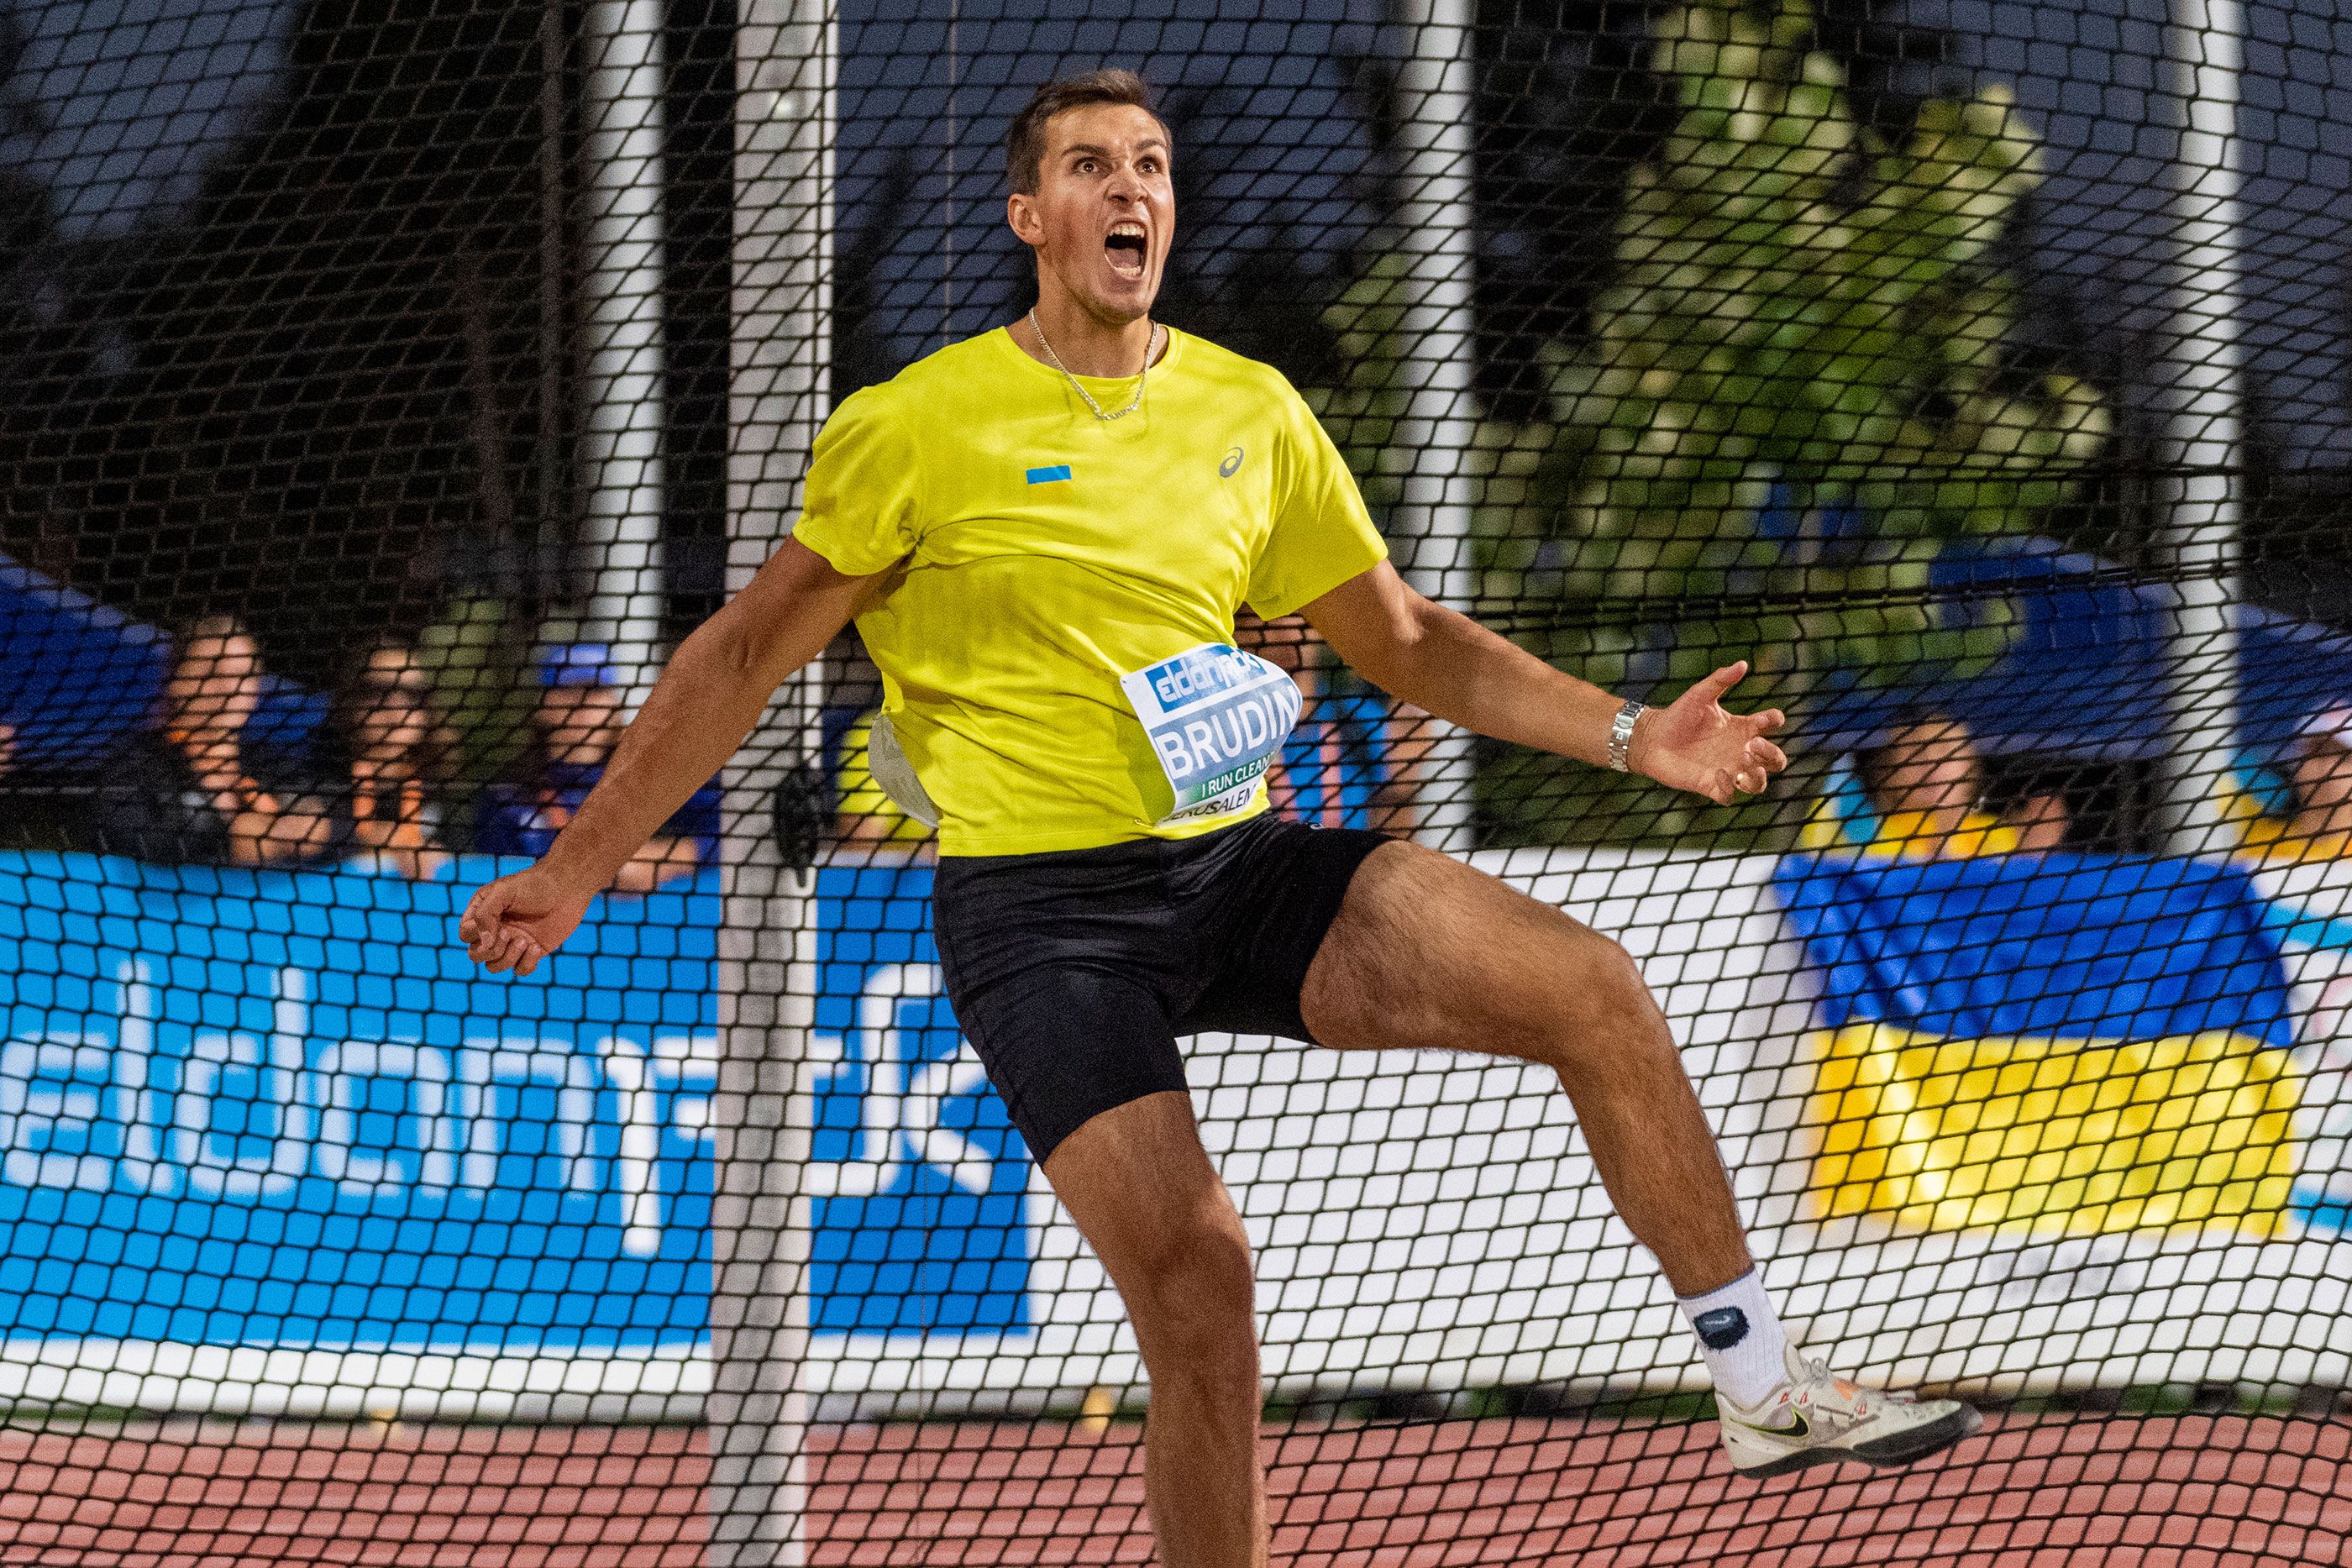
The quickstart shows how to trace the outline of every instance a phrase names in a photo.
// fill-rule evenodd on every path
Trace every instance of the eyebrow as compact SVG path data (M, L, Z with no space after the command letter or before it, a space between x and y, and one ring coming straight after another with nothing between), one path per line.
M1095 144L1078 143L1064 149L1065 158L1083 154L1107 156L1110 154L1110 149ZM1149 150L1155 150L1164 152L1169 151L1168 143L1160 138L1152 138L1135 144L1135 151L1139 152Z

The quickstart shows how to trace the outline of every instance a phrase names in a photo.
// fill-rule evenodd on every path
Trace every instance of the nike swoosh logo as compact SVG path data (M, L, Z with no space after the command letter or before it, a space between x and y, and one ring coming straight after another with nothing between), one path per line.
M1735 1419L1734 1424L1740 1425L1746 1429L1763 1435L1784 1437L1801 1438L1810 1436L1811 1429L1808 1420L1800 1413L1791 1411L1790 1416L1791 1425L1777 1427L1761 1426Z

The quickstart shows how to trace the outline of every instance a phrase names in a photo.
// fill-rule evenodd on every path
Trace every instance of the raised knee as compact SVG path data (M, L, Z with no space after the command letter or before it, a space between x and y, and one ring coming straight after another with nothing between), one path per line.
M1650 1005L1650 994L1635 960L1619 942L1574 919L1557 907L1512 890L1489 910L1492 938L1471 966L1466 985L1454 988L1449 998L1463 1016L1451 1020L1458 1028L1466 1016L1497 1040L1529 1044L1575 1020L1601 1018Z
M1564 1070L1583 1049L1597 1047L1619 1052L1635 1037L1663 1023L1654 1000L1635 960L1620 943L1594 932L1579 932L1571 962L1560 965L1550 976L1540 1030L1545 1043L1536 1050L1518 1053L1552 1060Z
M1578 988L1597 1006L1612 1009L1649 1010L1654 1004L1648 986L1632 955L1615 939L1591 933L1583 983Z

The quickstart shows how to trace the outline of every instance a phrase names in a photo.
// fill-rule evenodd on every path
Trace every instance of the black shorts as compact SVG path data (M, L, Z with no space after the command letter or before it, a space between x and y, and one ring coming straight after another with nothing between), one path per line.
M1043 1162L1068 1134L1091 1117L1147 1094L1187 1088L1177 1037L1205 1030L1311 1040L1299 1011L1302 982L1360 863L1387 838L1370 831L1318 828L1266 815L1195 839L1132 841L1098 848L999 857L941 857L934 883L934 922L945 987L958 1019L1036 1160Z

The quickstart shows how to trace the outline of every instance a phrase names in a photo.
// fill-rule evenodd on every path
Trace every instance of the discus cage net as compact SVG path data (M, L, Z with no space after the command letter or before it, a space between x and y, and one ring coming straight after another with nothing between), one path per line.
M845 634L531 980L479 976L452 937L467 893L559 831L672 647L786 536L811 440L835 401L1027 307L1028 260L1003 225L1003 126L1038 80L1114 63L1148 76L1174 142L1179 225L1160 318L1281 368L1327 423L1413 584L1572 673L1647 700L1746 657L1737 706L1784 707L1792 767L1766 796L1726 808L1465 735L1362 686L1291 622L1236 631L1298 669L1305 716L1267 775L1276 810L1417 837L1612 934L1638 957L1682 1040L1783 1312L1841 1370L1982 1404L1990 1433L1910 1476L1729 1479L1689 1334L1604 1194L1558 1084L1520 1066L1202 1036L1188 1056L1202 1126L1255 1245L1278 1555L1323 1562L2024 1560L2166 1551L2175 1562L2336 1562L2345 1551L2352 1093L2342 1078L2352 831L2351 318L2352 27L2326 0L1581 0L1150 7L275 0L154 9L13 0L0 16L0 1563L1141 1561L1139 1426L1149 1389L1116 1298L1020 1145L939 992L928 838L876 789L864 753L880 677Z

